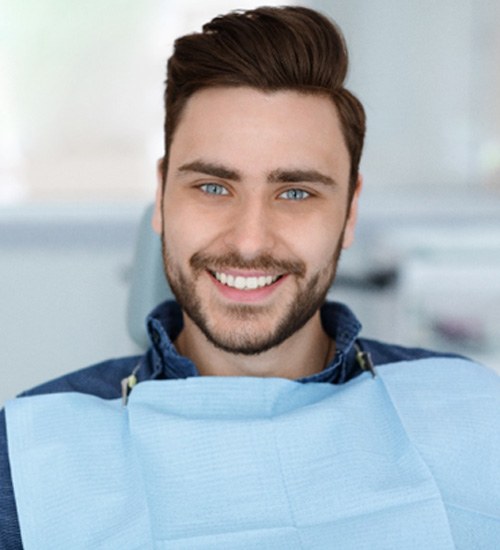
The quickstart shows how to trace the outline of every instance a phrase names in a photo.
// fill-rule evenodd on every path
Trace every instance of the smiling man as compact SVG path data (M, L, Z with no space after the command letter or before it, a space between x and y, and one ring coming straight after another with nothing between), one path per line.
M184 328L177 341L178 350L192 359L202 374L280 376L295 379L320 372L334 356L334 343L322 328L319 310L331 285L341 249L352 243L360 185L358 181L350 194L350 158L335 105L325 92L306 93L294 90L267 91L245 86L220 87L214 86L197 92L187 103L173 139L158 194L153 227L162 234L166 273L175 295L184 312Z
M348 63L345 45L339 29L323 15L307 8L283 7L230 13L205 24L202 32L178 38L168 65L164 157L159 164L159 181L152 227L162 236L165 272L177 301L160 304L147 320L152 346L144 356L108 361L43 385L8 403L0 419L0 545L2 549L86 548L287 549L405 549L497 548L500 537L500 478L498 471L500 408L500 379L469 360L362 339L358 320L344 304L325 302L343 248L352 245L361 188L359 169L366 120L361 104L344 86Z

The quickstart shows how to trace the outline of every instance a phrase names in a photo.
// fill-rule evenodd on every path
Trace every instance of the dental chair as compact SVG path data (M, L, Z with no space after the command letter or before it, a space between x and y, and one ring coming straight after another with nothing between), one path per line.
M137 234L131 277L131 284L127 309L127 325L128 331L133 340L142 350L146 350L149 346L145 323L146 316L158 305L168 299L174 299L172 292L167 282L164 274L160 236L153 231L151 223L154 208L153 204L147 207L140 221Z

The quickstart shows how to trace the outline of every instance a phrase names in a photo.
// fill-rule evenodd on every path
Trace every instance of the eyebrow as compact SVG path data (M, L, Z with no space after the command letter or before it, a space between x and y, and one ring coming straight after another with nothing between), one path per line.
M332 178L315 170L311 170L293 169L289 170L281 169L277 169L270 173L267 180L272 183L297 183L308 182L313 183L318 182L330 186L336 186L336 181Z
M337 184L333 178L322 173L316 170L298 169L276 169L269 173L267 180L270 183L303 183L308 182L313 183L317 182L329 186L336 186ZM238 181L243 179L239 172L220 164L200 160L196 160L180 166L177 173L191 172L195 172L223 179Z
M178 168L178 173L189 172L195 172L223 179L227 179L237 181L241 181L241 175L236 171L219 164L197 160L183 165Z

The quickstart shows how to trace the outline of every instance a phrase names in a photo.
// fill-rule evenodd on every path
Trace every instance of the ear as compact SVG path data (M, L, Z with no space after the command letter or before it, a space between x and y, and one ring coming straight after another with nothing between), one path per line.
M157 165L156 173L157 177L157 186L155 198L155 202L153 214L152 219L152 227L155 232L160 235L162 234L163 220L163 211L162 207L163 203L163 187L164 189L163 180L163 158L158 160Z
M363 179L360 174L356 183L356 186L349 209L344 230L344 234L342 246L345 249L349 248L354 242L355 228L357 220L359 204L359 199L363 183Z

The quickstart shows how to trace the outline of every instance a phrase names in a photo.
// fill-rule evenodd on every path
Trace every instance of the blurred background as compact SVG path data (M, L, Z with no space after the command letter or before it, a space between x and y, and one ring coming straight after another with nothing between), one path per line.
M21 390L61 374L110 357L138 352L126 329L126 312L138 220L155 193L155 163L162 153L162 100L165 63L176 36L199 29L204 21L232 9L255 7L263 2L208 0L203 1L131 0L0 0L0 405ZM500 38L500 3L495 0L403 0L300 1L332 16L343 29L350 49L351 65L348 87L363 100L368 116L368 135L362 166L365 182L357 244L345 254L331 297L351 304L363 323L365 336L467 354L500 372Z

